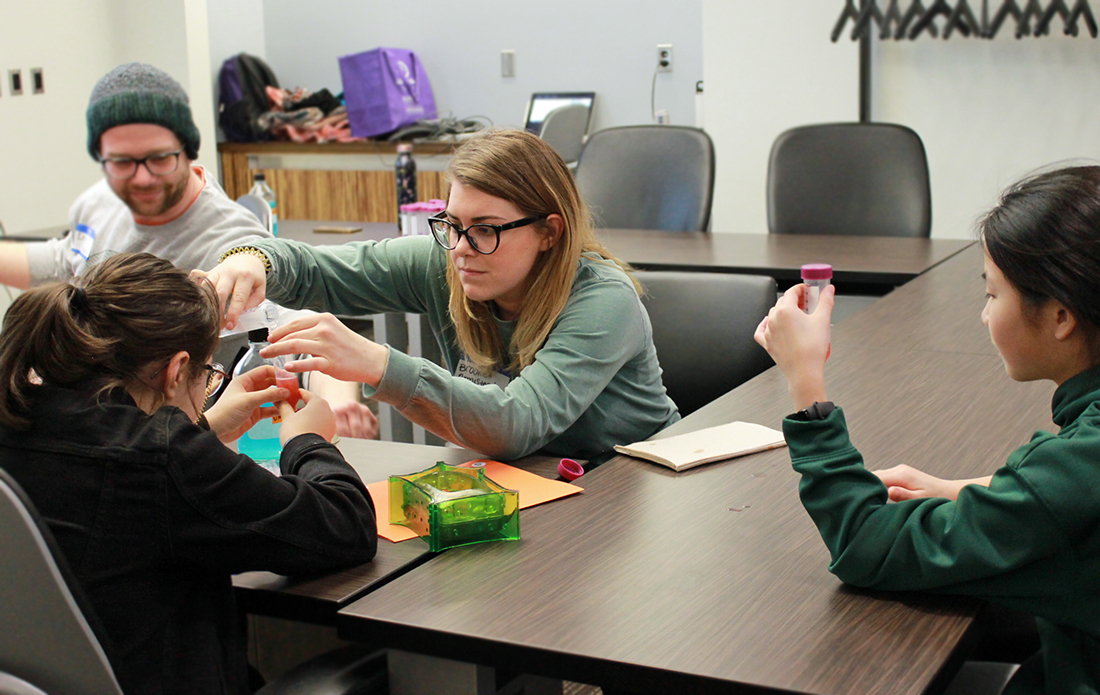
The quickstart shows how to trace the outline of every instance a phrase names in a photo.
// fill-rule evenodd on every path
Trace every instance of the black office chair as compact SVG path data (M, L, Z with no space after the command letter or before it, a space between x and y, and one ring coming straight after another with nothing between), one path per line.
M648 229L672 231L704 231L708 229L713 198L715 167L714 147L710 137L701 129L672 126L628 126L602 130L590 135L581 153L576 170L576 181L581 194L592 210L599 226L609 228Z
M653 338L668 394L678 406L682 416L691 413L772 366L774 362L753 338L756 327L775 303L777 295L776 281L772 277L718 273L691 272L637 271L636 276L646 290L643 300L653 327Z
M0 695L123 695L99 637L88 619L94 614L46 524L22 489L6 471L0 469L0 652ZM356 644L315 657L257 691L257 695L362 695L388 692L384 653Z
M920 137L908 127L892 124L836 123L798 127L782 133L773 144L767 177L767 203L769 231L778 234L806 234L929 237L931 229L931 196L926 153Z
M100 641L85 616L85 600L60 554L52 535L23 491L5 471L0 470L0 586L0 677L0 693L31 693L99 695L122 695L121 691Z

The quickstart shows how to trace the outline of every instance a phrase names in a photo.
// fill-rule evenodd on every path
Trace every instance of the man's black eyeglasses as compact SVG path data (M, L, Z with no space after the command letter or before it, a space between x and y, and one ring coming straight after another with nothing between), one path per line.
M442 217L431 217L428 221L434 238L444 249L451 250L456 248L462 236L466 237L471 247L477 252L484 255L492 254L498 248L501 232L525 226L548 217L548 214L539 214L501 225L485 224L475 224L463 229Z
M108 158L100 160L103 168L108 177L115 179L128 179L135 176L139 165L144 165L153 176L164 176L175 172L178 167L178 159L183 150L173 152L159 153L138 159L128 158Z

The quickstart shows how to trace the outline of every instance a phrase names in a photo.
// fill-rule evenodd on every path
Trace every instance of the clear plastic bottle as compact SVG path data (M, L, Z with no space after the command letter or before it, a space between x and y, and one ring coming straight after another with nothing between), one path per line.
M254 177L254 185L250 191L251 194L257 195L266 200L271 209L271 225L270 230L274 236L277 236L278 224L278 220L277 203L275 195L271 187L267 184L264 172L257 172Z
M831 282L833 275L832 265L827 264L806 264L801 267L801 276L806 289L801 307L807 314L813 314L816 310L821 293ZM830 341L825 359L828 360L831 355L831 341Z
M281 472L279 462L281 456L280 425L269 418L259 421L236 441L239 453L246 455L268 470L277 475ZM289 374L282 367L286 359L282 356L268 359L261 356L258 352L268 346L268 327L253 330L248 332L249 348L233 370L234 378L257 367L270 364L276 367L277 376ZM291 400L295 401L293 393L297 390L297 382L295 377ZM279 386L290 387L280 382ZM264 407L273 405L269 403Z
M396 161L395 168L398 214L398 218L400 221L400 206L417 202L417 182L416 165L412 157L413 146L408 143L397 144L398 157Z

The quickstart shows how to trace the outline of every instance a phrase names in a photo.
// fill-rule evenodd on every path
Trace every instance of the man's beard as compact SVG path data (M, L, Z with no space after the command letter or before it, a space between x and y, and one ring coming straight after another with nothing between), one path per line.
M120 196L123 201L131 210L134 214L140 217L151 218L160 216L178 204L187 192L188 176L176 182L159 182L151 186L144 186L137 190L143 191L158 190L162 192L160 199L145 200L137 198L131 194L135 187L129 185Z

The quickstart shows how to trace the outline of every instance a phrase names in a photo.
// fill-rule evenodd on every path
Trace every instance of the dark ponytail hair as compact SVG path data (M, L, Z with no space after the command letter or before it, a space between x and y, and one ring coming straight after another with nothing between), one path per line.
M29 401L38 380L45 385L66 386L86 382L102 391L140 383L140 375L151 363L166 362L180 350L188 352L191 376L197 376L216 345L221 322L217 295L209 283L197 284L183 271L152 254L118 254L94 266L81 280L31 289L17 297L6 314L0 334L0 384L6 389L0 399L0 426L20 430L29 428Z
M1003 193L999 204L980 223L981 238L992 261L1029 304L1036 308L1049 299L1057 300L1069 310L1095 342L1100 330L1100 304L1097 300L1098 274L1100 270L1100 166L1080 166L1059 169L1034 175L1012 186Z

